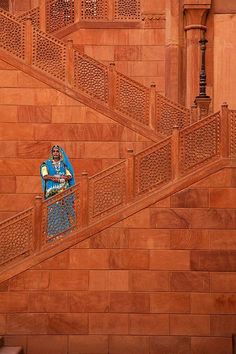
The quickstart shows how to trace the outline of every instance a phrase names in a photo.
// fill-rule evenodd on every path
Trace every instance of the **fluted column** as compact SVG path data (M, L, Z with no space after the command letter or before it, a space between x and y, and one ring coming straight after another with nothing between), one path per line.
M196 97L199 93L199 75L201 68L201 58L200 51L199 42L202 37L203 32L206 32L207 28L206 25L206 21L209 10L211 6L211 0L184 0L184 16L185 24L184 29L186 33L186 100L185 102L187 107L191 107Z

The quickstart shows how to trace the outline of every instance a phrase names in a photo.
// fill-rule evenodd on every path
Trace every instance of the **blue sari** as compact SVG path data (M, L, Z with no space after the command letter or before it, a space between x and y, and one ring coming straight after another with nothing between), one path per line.
M49 159L43 162L40 167L40 171L42 182L42 186L44 193L45 200L53 196L62 192L75 184L74 171L72 166L67 156L64 151L61 147L57 146L59 148L60 156L60 161L56 162L53 160L52 153ZM47 234L49 238L55 237L62 233L63 233L72 228L76 223L76 216L74 208L74 194L70 194L54 202L48 201L47 214ZM55 176L59 177L69 175L72 177L67 181L62 179L58 182L50 180L45 180L44 177L45 173L50 176Z

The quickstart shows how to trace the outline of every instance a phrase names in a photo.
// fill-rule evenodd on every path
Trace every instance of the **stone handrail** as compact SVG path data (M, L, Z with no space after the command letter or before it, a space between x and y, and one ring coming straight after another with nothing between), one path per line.
M146 87L115 70L114 65L107 66L76 50L70 41L67 44L44 32L33 26L30 20L23 22L18 20L7 12L0 10L0 18L3 25L0 42L0 46L2 49L30 67L59 83L70 90L81 95L95 104L98 102L104 110L112 112L114 117L118 116L122 118L124 122L129 122L130 126L134 126L141 131L142 129L154 134L169 135L173 126L177 124L182 128L190 124L190 111L184 107L171 101L157 93L154 86L150 88Z
M225 103L221 111L209 116L185 129L180 130L176 127L170 137L138 153L119 163L88 178L87 173L83 173L77 185L43 202L37 196L35 207L17 215L0 224L0 265L4 265L19 258L39 251L49 244L54 244L66 237L82 230L126 207L143 197L150 196L154 190L160 190L163 186L167 186L207 166L213 162L227 157L236 158L236 138L235 129L232 129L232 119L236 120L236 111L230 111Z

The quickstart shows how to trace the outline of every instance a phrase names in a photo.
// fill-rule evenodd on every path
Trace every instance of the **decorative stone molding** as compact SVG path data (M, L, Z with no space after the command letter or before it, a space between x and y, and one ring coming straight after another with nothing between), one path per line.
M197 6L198 5L184 5L185 25L184 29L187 31L188 30L195 29L206 30L206 21L208 13L210 9L210 5L204 5L206 6L201 5Z
M197 106L197 113L198 119L202 119L203 118L209 114L209 107L211 102L211 98L209 97L196 97L195 102Z
M166 19L164 14L142 14L141 17L142 21L143 21L145 29L146 28L163 28L165 27L165 23Z

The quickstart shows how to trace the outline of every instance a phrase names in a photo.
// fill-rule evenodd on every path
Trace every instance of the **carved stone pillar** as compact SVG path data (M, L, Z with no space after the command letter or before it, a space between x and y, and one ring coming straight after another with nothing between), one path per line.
M207 30L206 23L207 15L211 6L211 0L184 0L184 7L185 27L184 27L186 34L186 106L190 108L193 103L195 98L198 94L199 90L199 75L201 67L201 58L199 45L199 41L202 37L202 32Z
M179 95L180 87L179 89L180 79L180 38L179 34L180 14L180 9L179 0L166 0L166 41L165 58L166 64L165 87L165 93L168 98L176 102L179 102Z
M9 12L13 14L15 14L15 0L9 0Z

